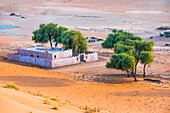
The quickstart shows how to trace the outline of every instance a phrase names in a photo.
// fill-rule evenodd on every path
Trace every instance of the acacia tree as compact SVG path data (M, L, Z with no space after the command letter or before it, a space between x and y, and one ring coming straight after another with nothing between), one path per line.
M119 69L123 71L127 71L130 72L133 77L134 77L135 81L137 81L136 76L134 73L135 65L135 58L134 57L129 55L126 53L121 53L117 54L113 54L110 60L111 61L106 63L106 67L109 68Z
M114 52L118 54L119 53L126 53L130 55L133 55L134 47L133 46L129 46L122 44L118 43L114 45Z
M146 51L142 51L140 56L141 64L144 64L143 71L143 77L145 77L145 71L146 65L147 65L153 62L154 60L151 52Z
M35 43L42 43L43 46L43 43L47 43L48 41L48 37L47 37L45 33L44 35L45 30L46 29L42 28L38 30L36 30L33 32L32 41L33 39Z
M50 40L50 44L51 48L53 48L52 43L53 38L54 40L55 35L57 32L57 28L58 24L50 23L49 24L45 25L47 24L40 24L39 29L33 32L34 37L33 35L32 40L35 40L35 42L42 42L43 39L43 42L47 42L47 38L49 42Z
M107 36L106 40L102 43L102 47L105 48L112 48L115 46L113 45L120 41L125 42L126 42L127 39L132 40L137 40L141 41L143 39L141 38L133 35L133 34L126 32L122 31L124 30L119 30L113 29L113 31L112 32L114 33L111 33Z
M69 30L71 31L67 31L63 32L61 38L63 39L62 42L65 47L65 49L72 49L73 53L83 53L87 52L87 43L85 39L82 35L81 32L73 30Z
M135 73L136 75L137 66L139 62L141 53L143 51L149 51L149 52L153 51L154 42L153 44L153 42L149 42L145 40L143 41L141 41L135 40L133 44L134 44L135 52L134 50L134 55L136 59L135 68Z
M57 29L57 32L55 32L54 37L54 41L56 42L55 47L57 47L58 43L62 43L62 39L61 36L63 32L68 30L68 28L61 26L60 25Z

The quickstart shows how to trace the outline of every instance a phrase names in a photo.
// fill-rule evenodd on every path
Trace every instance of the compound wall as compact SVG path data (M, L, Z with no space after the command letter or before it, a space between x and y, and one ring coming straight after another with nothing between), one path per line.
M94 52L88 54L84 54L84 61L85 59L87 63L88 62L97 61L98 59L98 53Z
M72 57L72 50L70 49L71 50L61 51L54 53L43 52L30 50L19 49L18 52L18 54L25 56L39 57L42 58L54 59L58 59L63 58Z
M62 59L52 60L52 67L59 67L71 65L76 64L80 64L80 57L78 56L74 57L66 58Z
M62 58L53 60L45 58L40 58L28 56L17 54L8 54L8 58L6 59L10 60L24 62L32 64L41 66L46 67L52 68L57 67L67 66L70 65L82 63L80 61L80 55L78 56L74 57ZM93 53L85 54L80 54L83 55L84 55L84 60L86 60L86 62L97 61L98 59L98 54L95 52L91 52Z
M52 67L52 63L50 59L39 58L27 56L24 56L16 54L8 54L8 58L6 59L10 60L24 62L32 64L41 66L46 67Z
M52 59L58 59L65 58L72 57L72 49L68 50L67 50L55 53L52 53Z
M28 56L30 56L37 57L37 56L41 58L45 58L52 59L52 54L50 53L42 52L29 50L19 49L18 52L19 55Z

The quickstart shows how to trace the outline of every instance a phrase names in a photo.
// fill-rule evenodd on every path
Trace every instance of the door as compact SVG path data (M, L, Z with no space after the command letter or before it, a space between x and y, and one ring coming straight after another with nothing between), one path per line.
M80 55L80 62L84 62L84 55Z

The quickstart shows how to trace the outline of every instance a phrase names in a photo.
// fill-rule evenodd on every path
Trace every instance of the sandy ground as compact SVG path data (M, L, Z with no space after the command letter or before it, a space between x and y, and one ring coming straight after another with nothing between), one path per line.
M128 113L132 112L139 113L144 112L148 113L152 112L157 113L165 113L169 112L169 104L170 99L169 94L169 84L167 80L163 80L165 84L158 84L143 82L142 78L138 78L141 82L134 83L132 78L127 78L122 75L112 76L112 83L108 83L100 82L101 83L93 82L81 82L76 81L69 77L68 73L55 72L50 70L39 69L35 68L3 62L1 60L0 65L0 74L1 72L0 81L1 85L5 84L7 81L11 81L18 85L20 90L26 92L30 91L34 95L40 95L44 96L47 95L51 97L54 96L58 98L61 102L65 102L70 105L83 108L83 107L88 106L92 108L97 108L102 110L115 112L118 113L123 112ZM0 88L0 92L5 92L1 93L2 97L7 89ZM9 97L14 96L12 92L8 94ZM19 94L18 99L19 98L22 97L23 93ZM7 102L11 102L7 100L5 100L0 103ZM29 110L35 110L33 109L26 109ZM26 97L30 98L28 95ZM44 109L39 109L42 110Z
M6 58L8 53L12 53L17 51L17 49L29 47L35 45L31 40L31 38L25 38L2 33L0 33L0 108L0 112L4 113L9 112L15 113L22 112L56 112L71 113L82 112L80 109L87 107L99 109L103 112L109 111L117 113L166 113L170 112L170 91L169 87L170 69L170 47L165 47L165 44L170 44L170 38L160 37L159 36L160 31L154 29L158 27L163 26L170 26L170 4L169 0L121 0L58 0L1 0L0 5L0 25L15 25L21 27L16 29L7 29L3 30L32 37L32 31L38 28L40 23L45 23L54 22L72 29L80 30L85 37L94 36L100 38L105 39L108 33L110 33L112 28L122 29L140 36L144 39L155 42L156 46L154 48L154 57L155 61L146 69L147 74L147 78L160 79L164 83L153 83L144 81L141 77L143 65L139 64L138 69L138 77L139 82L134 83L132 78L126 77L125 73L121 71L112 69L106 69L105 64L113 53L113 49L101 49L101 42L93 43L88 43L89 50L96 50L99 54L99 60L100 61L58 68L50 70L24 63L7 61ZM59 107L59 111L52 110L51 107L43 104L45 98L37 97L38 96L42 96L57 97L60 101L60 103L56 103ZM2 87L7 81L11 81L18 85L20 91L9 90ZM14 16L8 16L12 12L25 17L24 19ZM68 106L60 105L65 102ZM9 109L9 104L13 108ZM149 39L152 35L153 39ZM27 94L29 90L31 93Z
M0 95L1 93L0 100L1 100L0 107L0 112L3 113L14 113L16 111L18 113L51 113L84 113L84 111L80 109L70 106L66 105L62 105L58 103L55 103L55 104L58 108L58 110L54 110L52 106L44 104L45 100L46 99L41 97L30 95L30 94L17 91L11 89L7 89L2 87L0 87ZM9 108L10 106L10 110Z

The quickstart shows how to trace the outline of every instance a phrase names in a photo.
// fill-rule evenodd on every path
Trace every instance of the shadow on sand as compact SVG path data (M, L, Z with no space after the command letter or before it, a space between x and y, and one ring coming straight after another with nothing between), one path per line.
M72 82L73 84L73 81L65 79L57 78L41 77L25 76L0 76L0 80L5 81L10 81L15 83L16 85L30 87L62 87L71 85Z

